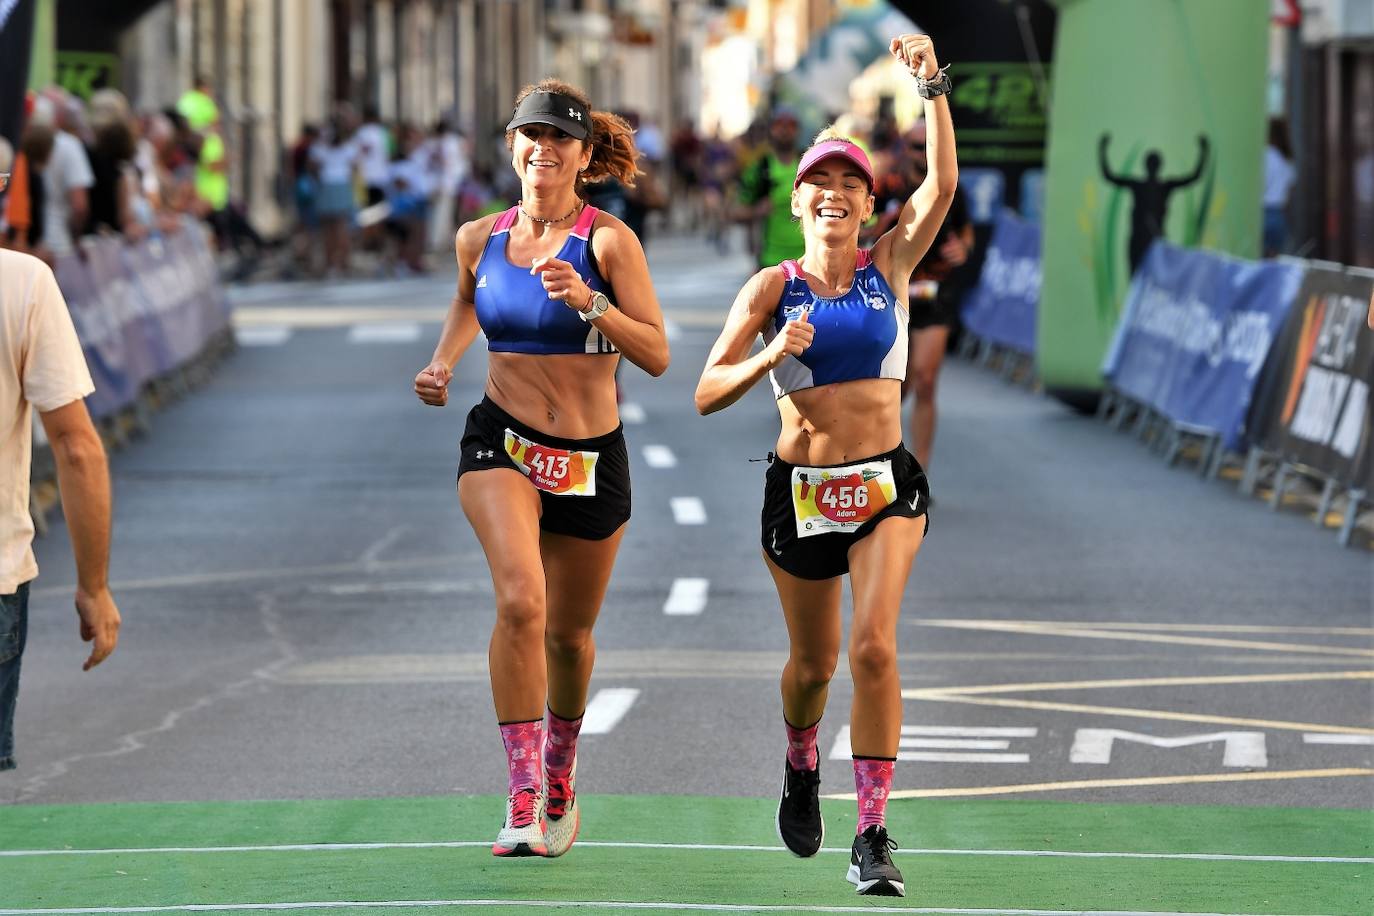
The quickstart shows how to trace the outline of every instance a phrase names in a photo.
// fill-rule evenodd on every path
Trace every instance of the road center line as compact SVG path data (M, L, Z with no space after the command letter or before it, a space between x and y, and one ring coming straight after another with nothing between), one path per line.
M622 423L630 425L643 424L646 419L646 413L643 407L637 403L633 402L624 402L619 405L619 415Z
M670 502L675 521L680 525L701 525L706 523L707 517L704 505L698 497L673 497Z
M697 615L701 613L707 602L709 587L709 580L702 578L677 578L672 584L669 595L663 609L665 615Z
M605 734L613 729L634 704L639 694L639 690L632 688L605 688L597 691L588 704L584 713L581 734Z
M677 459L669 447L665 445L652 444L644 446L643 455L646 462L651 468L672 468L677 466Z

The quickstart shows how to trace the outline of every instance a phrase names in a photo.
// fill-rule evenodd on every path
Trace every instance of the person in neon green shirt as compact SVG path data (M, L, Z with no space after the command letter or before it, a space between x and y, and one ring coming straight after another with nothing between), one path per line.
M805 252L805 243L799 227L792 218L791 196L798 157L797 145L799 126L797 116L787 109L777 109L769 124L769 150L743 170L740 179L740 198L752 220L761 222L761 241L758 258L760 268L775 265L785 260L800 258Z

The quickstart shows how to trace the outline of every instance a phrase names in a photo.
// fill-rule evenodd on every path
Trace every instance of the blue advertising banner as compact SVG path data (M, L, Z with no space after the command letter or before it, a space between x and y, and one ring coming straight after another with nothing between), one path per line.
M1304 273L1300 267L1274 262L1251 262L1156 241L1150 249L1130 286L1123 313L1103 366L1103 374L1117 390L1191 429L1221 434L1226 448L1238 449L1248 409L1264 363L1293 304Z
M1036 335L1036 316L1041 287L1041 233L1038 225L1021 219L1012 211L1004 209L998 215L977 285L964 300L960 314L965 328L984 340L1027 354L1034 354Z
M202 226L189 222L180 232L133 246L113 237L82 240L82 254L59 258L54 270L68 305L97 390L86 401L93 417L106 417L132 403L147 382L180 368L200 354L207 343L229 325L230 312Z

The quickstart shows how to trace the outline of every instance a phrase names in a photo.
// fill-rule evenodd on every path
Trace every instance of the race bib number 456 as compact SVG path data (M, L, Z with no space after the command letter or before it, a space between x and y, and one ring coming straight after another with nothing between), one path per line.
M795 467L792 472L792 490L798 538L819 534L853 532L896 500L896 487L890 459L835 468Z
M538 489L557 495L582 496L595 496L595 471L599 453L591 451L570 451L543 445L525 438L507 428L504 443L506 451L518 467Z

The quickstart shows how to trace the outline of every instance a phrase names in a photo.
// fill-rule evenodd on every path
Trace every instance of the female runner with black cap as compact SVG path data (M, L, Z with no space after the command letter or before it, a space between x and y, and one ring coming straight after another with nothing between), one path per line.
M925 103L930 167L927 178L904 205L896 223L869 251L858 248L859 229L873 212L873 171L863 150L843 138L823 136L802 156L791 200L807 244L803 258L759 271L739 293L695 392L697 408L704 414L730 406L768 373L783 421L775 456L766 475L762 524L763 555L778 591L790 637L790 654L780 681L789 744L776 827L786 846L798 856L814 856L823 841L816 734L841 645L841 576L849 572L854 607L848 657L854 686L850 728L859 817L848 876L860 894L904 895L903 877L892 862L884 815L900 733L901 701L895 631L906 580L925 533L929 491L923 469L902 444L901 385L907 362L907 293L909 277L941 225L957 184L954 136L946 98L950 86L925 35L904 35L891 41L890 50L913 74ZM766 346L750 357L751 345L761 332Z
M631 185L637 173L632 131L619 117L592 109L583 93L568 84L549 78L521 92L506 132L514 169L522 184L522 200L508 211L463 224L457 234L458 287L431 362L415 377L415 393L428 405L445 406L453 368L481 328L490 349L484 398L467 416L458 471L459 500L485 552L495 590L496 620L488 651L494 704L509 764L507 818L492 848L495 856L562 855L575 840L580 818L575 792L577 739L594 659L593 629L630 511L628 459L616 404L614 373L621 354L655 377L664 373L670 359L663 321L640 242L621 221L586 204L580 193L586 182L609 176Z

